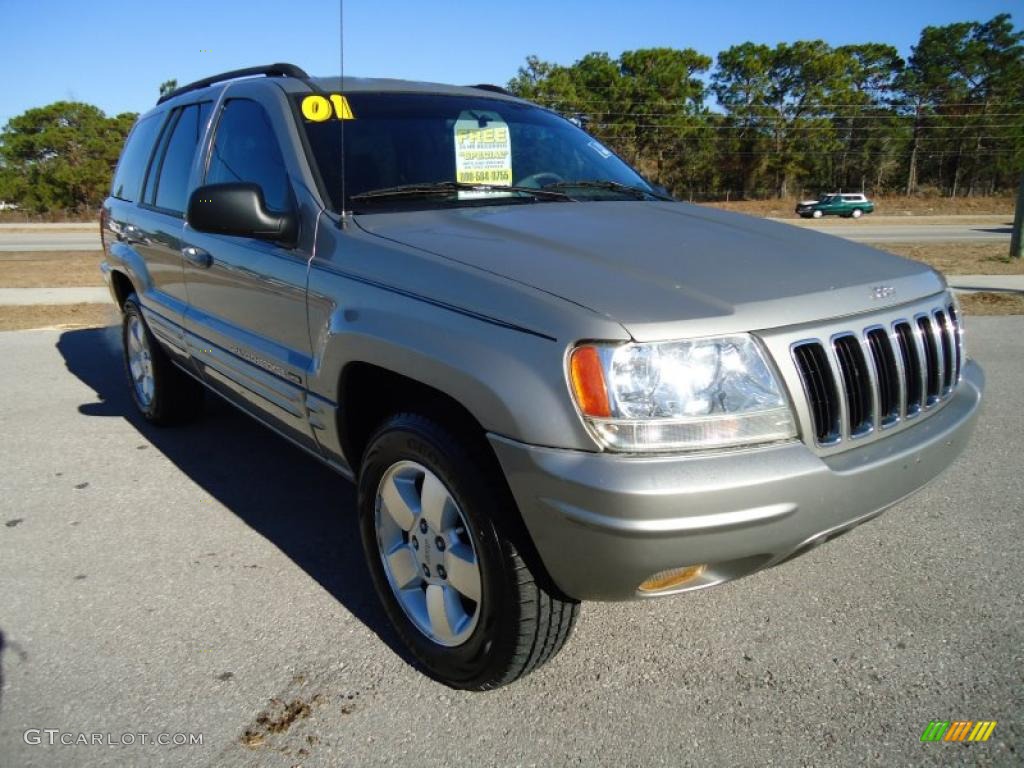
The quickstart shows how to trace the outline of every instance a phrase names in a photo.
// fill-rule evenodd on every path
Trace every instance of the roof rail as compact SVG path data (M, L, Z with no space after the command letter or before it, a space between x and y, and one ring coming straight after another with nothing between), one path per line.
M477 84L468 86L467 87L488 91L499 93L505 95L512 96L513 94L503 87L491 84Z
M308 81L309 75L296 65L285 63L276 63L268 65L258 66L229 71L199 80L180 87L160 97L156 103L159 104L188 92L201 89L219 82L245 77L260 75L264 75L268 77L278 76L298 78Z

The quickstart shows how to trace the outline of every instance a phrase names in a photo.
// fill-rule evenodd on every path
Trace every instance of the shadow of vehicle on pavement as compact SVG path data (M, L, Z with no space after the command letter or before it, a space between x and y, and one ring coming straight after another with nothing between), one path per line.
M122 366L118 328L91 328L64 332L56 343L69 371L96 392L100 402L82 404L78 410L86 416L122 418L131 423L144 439L170 459L188 477L296 563L359 620L382 639L406 663L413 664L378 602L365 564L355 512L355 486L212 393L207 393L205 418L183 427L161 428L149 424L137 414L129 394Z

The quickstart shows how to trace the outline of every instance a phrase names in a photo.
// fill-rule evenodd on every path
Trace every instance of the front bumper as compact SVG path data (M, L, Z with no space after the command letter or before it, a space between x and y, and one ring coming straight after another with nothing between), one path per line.
M867 445L822 458L800 442L700 456L643 457L542 448L491 435L490 439L548 575L565 594L578 599L624 600L639 597L638 585L656 572L680 566L709 564L702 576L675 591L688 591L724 582L782 562L873 517L930 482L962 452L972 432L979 410L985 375L975 363L968 363L956 392L940 411L912 427Z

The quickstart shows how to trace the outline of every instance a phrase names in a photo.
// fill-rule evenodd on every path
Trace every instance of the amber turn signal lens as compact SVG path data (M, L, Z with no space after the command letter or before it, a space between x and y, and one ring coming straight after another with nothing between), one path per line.
M593 417L609 417L611 413L602 367L597 348L585 345L574 350L570 360L570 370L573 389L577 402L585 415Z
M706 564L702 564L665 570L655 574L642 583L639 587L639 591L653 593L680 586L701 576L706 568Z

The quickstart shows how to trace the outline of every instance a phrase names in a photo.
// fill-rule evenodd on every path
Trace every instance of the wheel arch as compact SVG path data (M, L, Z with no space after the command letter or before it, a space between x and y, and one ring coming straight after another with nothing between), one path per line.
M483 460L484 469L490 471L490 482L497 483L508 496L514 511L512 519L503 521L505 531L544 588L564 599L569 599L554 582L528 530L484 427L469 409L449 394L413 378L368 362L352 361L344 367L339 383L338 396L337 428L345 458L357 477L362 457L373 434L388 417L404 412L416 413L436 421L443 427L452 430L457 438L467 442L469 453Z
M110 283L113 294L119 308L123 310L125 302L130 295L137 292L135 285L129 276L123 271L116 269L111 269L110 276Z

